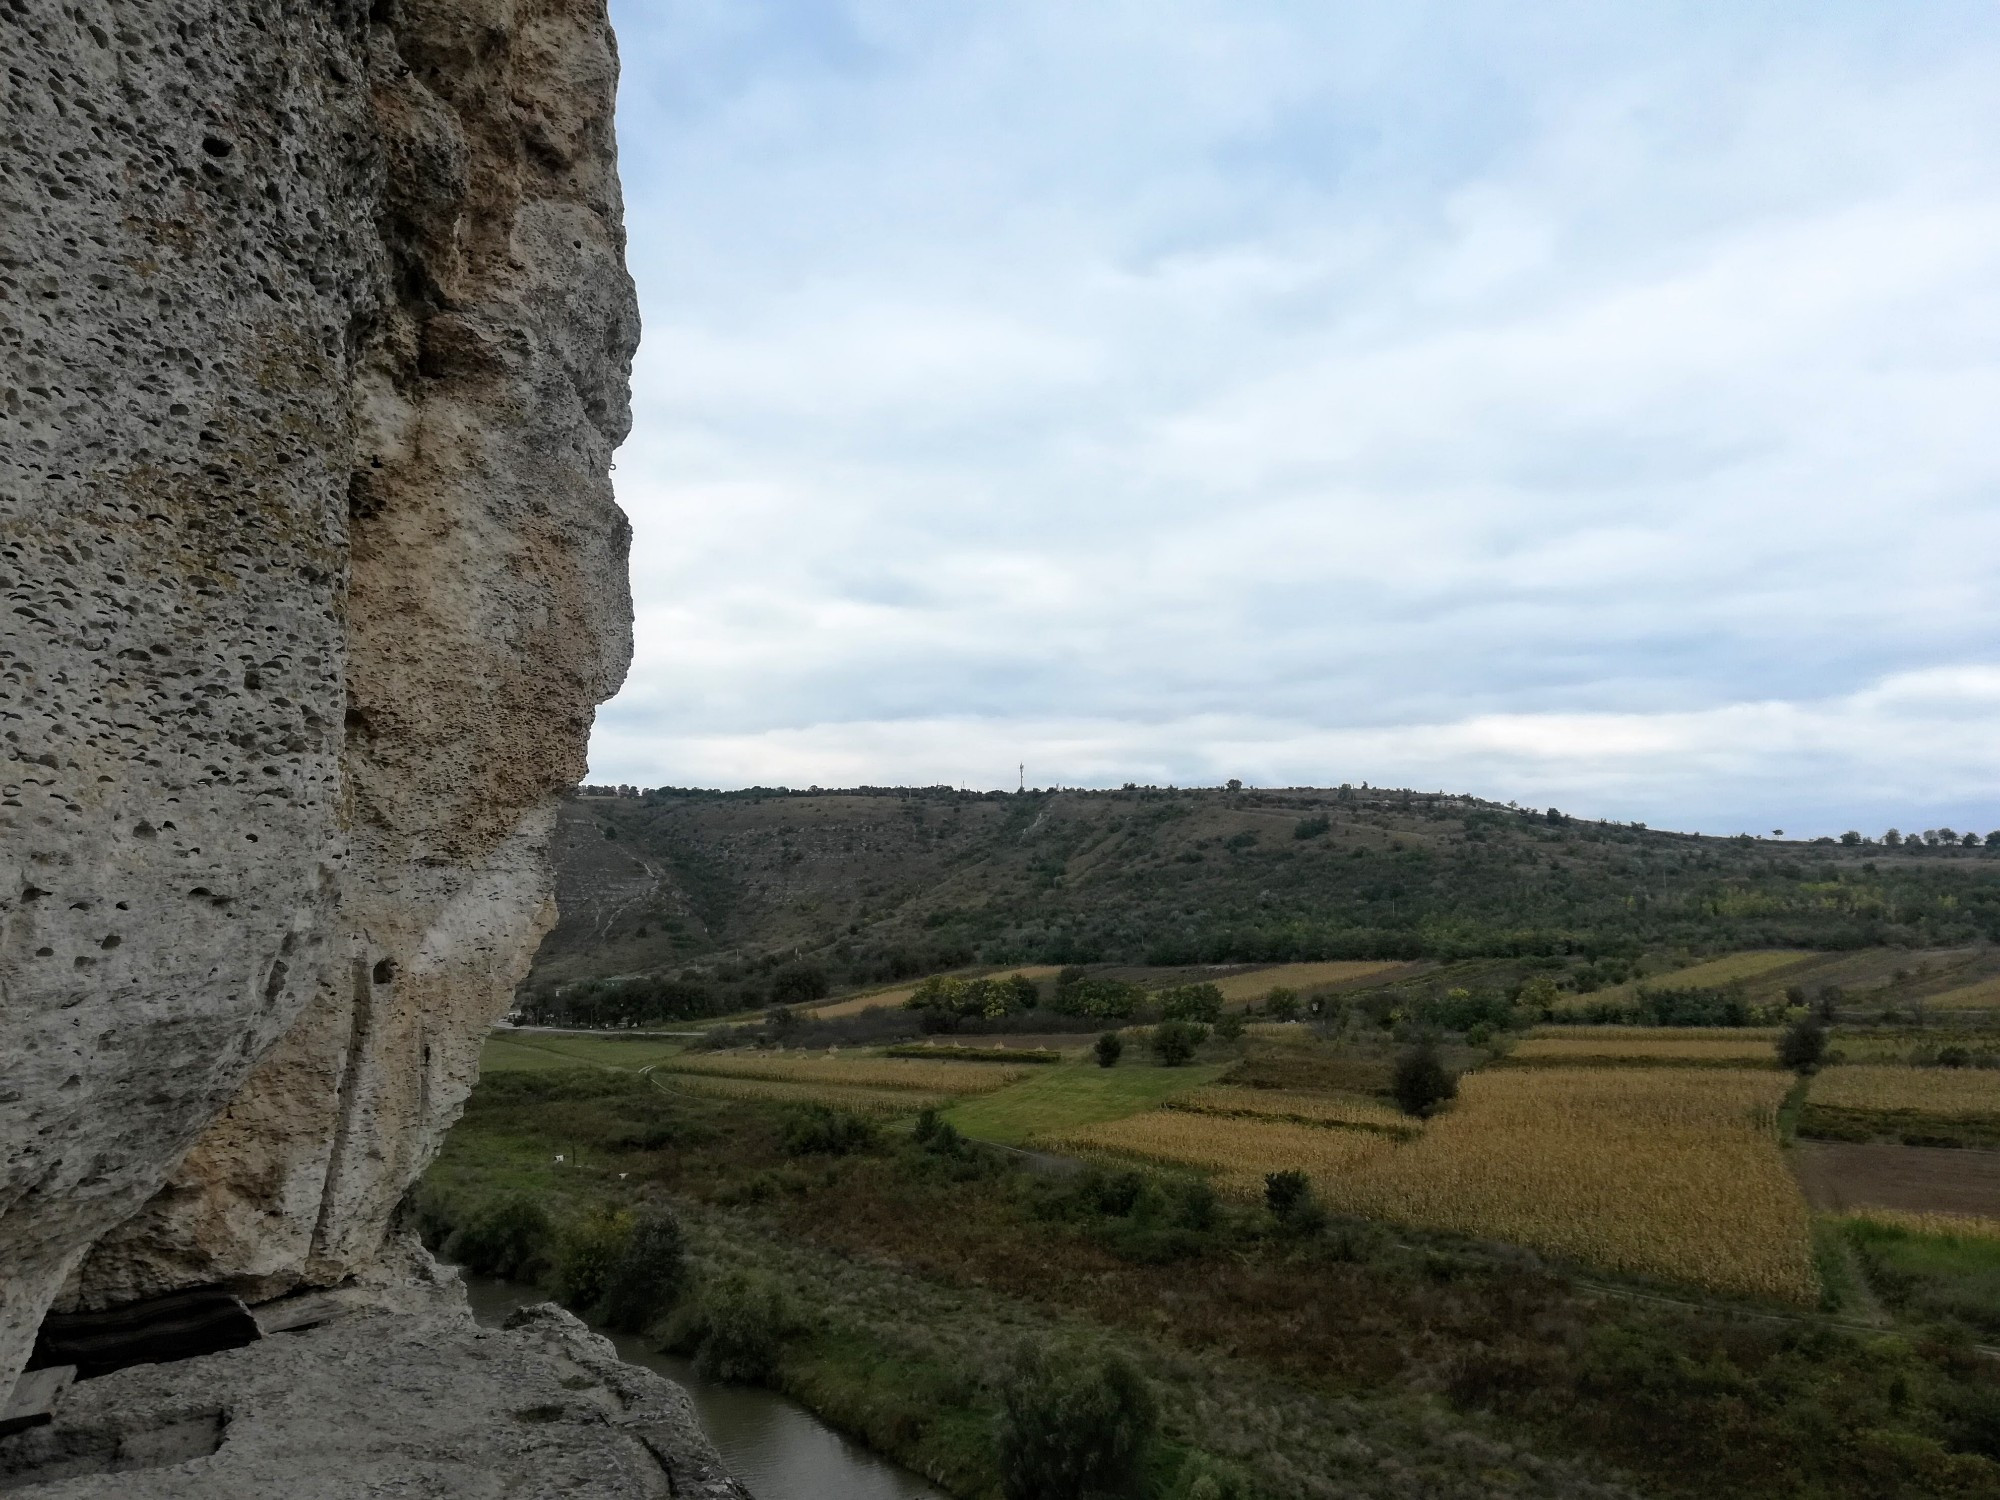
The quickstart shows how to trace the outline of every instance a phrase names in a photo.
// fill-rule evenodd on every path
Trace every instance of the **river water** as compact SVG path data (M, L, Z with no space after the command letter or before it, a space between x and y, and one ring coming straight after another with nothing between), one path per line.
M796 1402L763 1388L717 1382L698 1374L690 1360L653 1351L638 1337L602 1330L625 1361L656 1371L688 1390L702 1427L733 1475L760 1500L942 1500L938 1492L919 1477L841 1436ZM474 1315L481 1324L498 1328L516 1307L547 1300L545 1292L462 1271Z

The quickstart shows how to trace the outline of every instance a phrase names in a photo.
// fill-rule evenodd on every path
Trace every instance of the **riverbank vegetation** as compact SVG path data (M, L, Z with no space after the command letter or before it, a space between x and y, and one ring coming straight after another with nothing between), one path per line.
M1234 1043L1211 1037L1186 1068L1073 1054L993 1088L957 1078L1008 1072L985 1061L818 1057L813 1075L713 1080L815 1091L812 1097L722 1098L683 1087L712 1077L649 1064L490 1071L412 1204L418 1227L445 1254L597 1308L640 1227L671 1215L685 1252L648 1324L654 1336L707 1362L791 1392L832 1421L965 1497L1002 1494L1009 1374L1043 1360L1124 1361L1157 1412L1133 1485L1147 1495L1730 1495L1784 1497L2000 1496L2000 1367L1976 1349L1989 1263L1982 1248L1928 1249L1938 1226L1893 1226L1915 1249L1840 1221L1814 1236L1779 1156L1777 1114L1794 1106L1791 1075L1763 1066L1514 1065L1503 1036L1481 1046L1447 1035L1438 1053L1463 1088L1429 1119L1398 1111L1391 1094L1401 1040L1361 1019L1352 1027L1261 1026ZM903 1062L950 1073L910 1089L882 1085L873 1070ZM1678 1246L1679 1263L1631 1249L1652 1239ZM841 1087L870 1092L867 1111L839 1102ZM1623 1240L1609 1205L1637 1206ZM1090 1162L1045 1153L1070 1141Z

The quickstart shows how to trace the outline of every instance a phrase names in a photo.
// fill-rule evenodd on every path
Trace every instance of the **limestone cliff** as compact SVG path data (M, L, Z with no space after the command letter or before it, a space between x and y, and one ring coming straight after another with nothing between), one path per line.
M615 690L630 652L624 528L606 474L627 425L626 378L636 337L611 128L616 62L602 0L6 0L0 7L6 137L0 160L0 783L0 1390L51 1304L101 1305L180 1286L223 1281L255 1299L364 1268L470 1084L478 1045L552 916L545 850L558 790L578 776L593 706Z

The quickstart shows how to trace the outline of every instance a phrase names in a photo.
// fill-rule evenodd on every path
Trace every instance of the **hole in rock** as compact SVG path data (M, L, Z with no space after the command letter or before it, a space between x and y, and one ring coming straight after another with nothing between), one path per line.
M228 1421L227 1414L217 1407L192 1411L144 1413L125 1421L102 1420L73 1427L58 1423L33 1428L0 1440L0 1492L61 1480L165 1467L212 1455L221 1448Z

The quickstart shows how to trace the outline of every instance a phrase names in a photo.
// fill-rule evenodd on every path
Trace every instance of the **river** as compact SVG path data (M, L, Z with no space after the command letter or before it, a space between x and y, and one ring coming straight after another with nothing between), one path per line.
M625 1361L653 1370L688 1390L701 1425L733 1475L760 1500L942 1500L941 1494L919 1477L838 1434L796 1401L759 1387L723 1383L701 1376L688 1359L656 1352L635 1336L602 1330ZM498 1328L516 1307L547 1300L545 1292L462 1271L474 1315L481 1324Z

